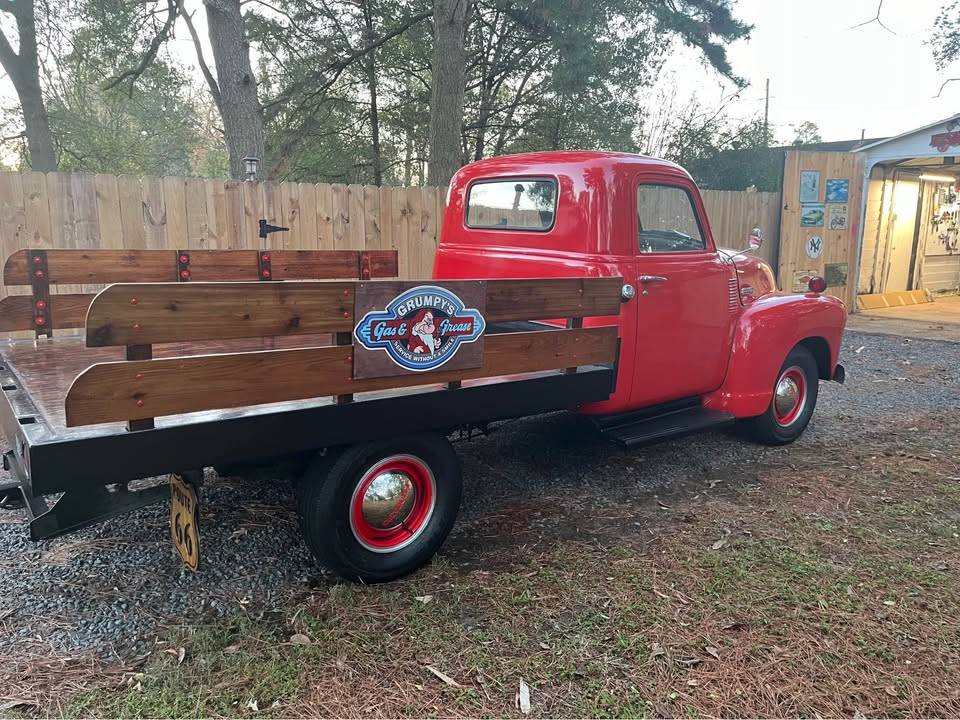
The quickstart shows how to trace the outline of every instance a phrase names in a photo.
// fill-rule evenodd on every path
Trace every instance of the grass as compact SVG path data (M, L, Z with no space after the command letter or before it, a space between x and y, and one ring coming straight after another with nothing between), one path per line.
M650 717L715 716L954 716L960 713L960 582L960 485L960 451L952 439L940 437L934 463L919 440L888 455L862 447L832 451L830 466L814 476L795 467L823 467L816 448L789 450L791 466L753 465L747 478L732 469L729 482L707 493L702 487L655 500L639 494L627 504L606 499L599 484L556 497L557 517L514 527L508 544L483 545L497 521L482 516L460 529L439 561L406 580L383 586L331 585L291 599L280 613L258 618L243 615L211 625L170 628L145 666L105 682L76 683L37 712L88 717L454 716L517 716L515 696L521 680L531 687L532 716ZM589 539L570 537L566 512L597 531ZM309 645L290 642L294 635L307 637Z

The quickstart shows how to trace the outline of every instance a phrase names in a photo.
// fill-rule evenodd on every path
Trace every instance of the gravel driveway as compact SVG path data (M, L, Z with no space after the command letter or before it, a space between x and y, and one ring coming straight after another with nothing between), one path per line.
M299 536L289 479L278 477L256 482L234 478L219 478L211 472L203 489L201 527L203 566L197 575L182 568L168 540L168 505L156 505L48 543L31 543L22 511L0 511L0 647L19 653L65 653L94 652L105 657L125 657L143 647L163 623L198 620L235 613L242 606L254 614L273 607L292 593L331 582L312 561ZM580 418L563 413L500 424L494 434L458 445L467 486L460 524L448 542L447 551L459 563L469 551L471 521L515 503L535 503L542 493L574 493L581 484L603 484L605 491L634 501L638 486L649 495L679 482L699 482L722 475L725 469L790 454L791 448L765 448L748 444L729 433L709 433L639 451L623 452L598 439ZM906 416L923 410L960 408L960 346L948 343L848 333L842 359L848 371L847 385L821 384L819 408L801 443L824 448L852 442L879 419Z

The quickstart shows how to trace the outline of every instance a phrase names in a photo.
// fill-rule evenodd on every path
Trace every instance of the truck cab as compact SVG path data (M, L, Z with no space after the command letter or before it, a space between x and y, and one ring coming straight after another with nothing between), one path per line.
M839 299L822 294L822 280L815 278L808 293L779 292L771 268L747 252L720 248L712 233L698 188L685 169L666 161L624 153L567 151L514 155L476 162L461 169L452 179L434 269L435 279L621 276L624 304L618 317L587 319L587 324L618 324L621 342L616 389L609 399L576 408L586 414L611 417L685 413L692 426L734 419L744 419L759 440L774 443L789 442L801 434L814 410L819 380L843 380L843 370L837 361L847 311Z

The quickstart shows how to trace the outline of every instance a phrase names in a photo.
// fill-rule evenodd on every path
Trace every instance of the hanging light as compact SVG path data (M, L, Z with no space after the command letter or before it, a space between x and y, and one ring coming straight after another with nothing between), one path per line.
M921 174L918 179L931 182L948 183L952 183L956 181L956 178L948 175L930 174Z
M257 157L249 156L243 159L245 169L246 181L251 182L257 180L259 160Z

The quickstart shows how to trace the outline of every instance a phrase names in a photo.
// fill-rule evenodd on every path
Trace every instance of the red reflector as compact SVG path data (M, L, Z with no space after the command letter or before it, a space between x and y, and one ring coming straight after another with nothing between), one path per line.
M821 293L825 291L827 287L826 281L823 277L815 276L810 278L808 285L810 292L817 293Z
M37 300L35 304L37 309L41 310L45 309L46 305L45 301L41 299L42 300Z

